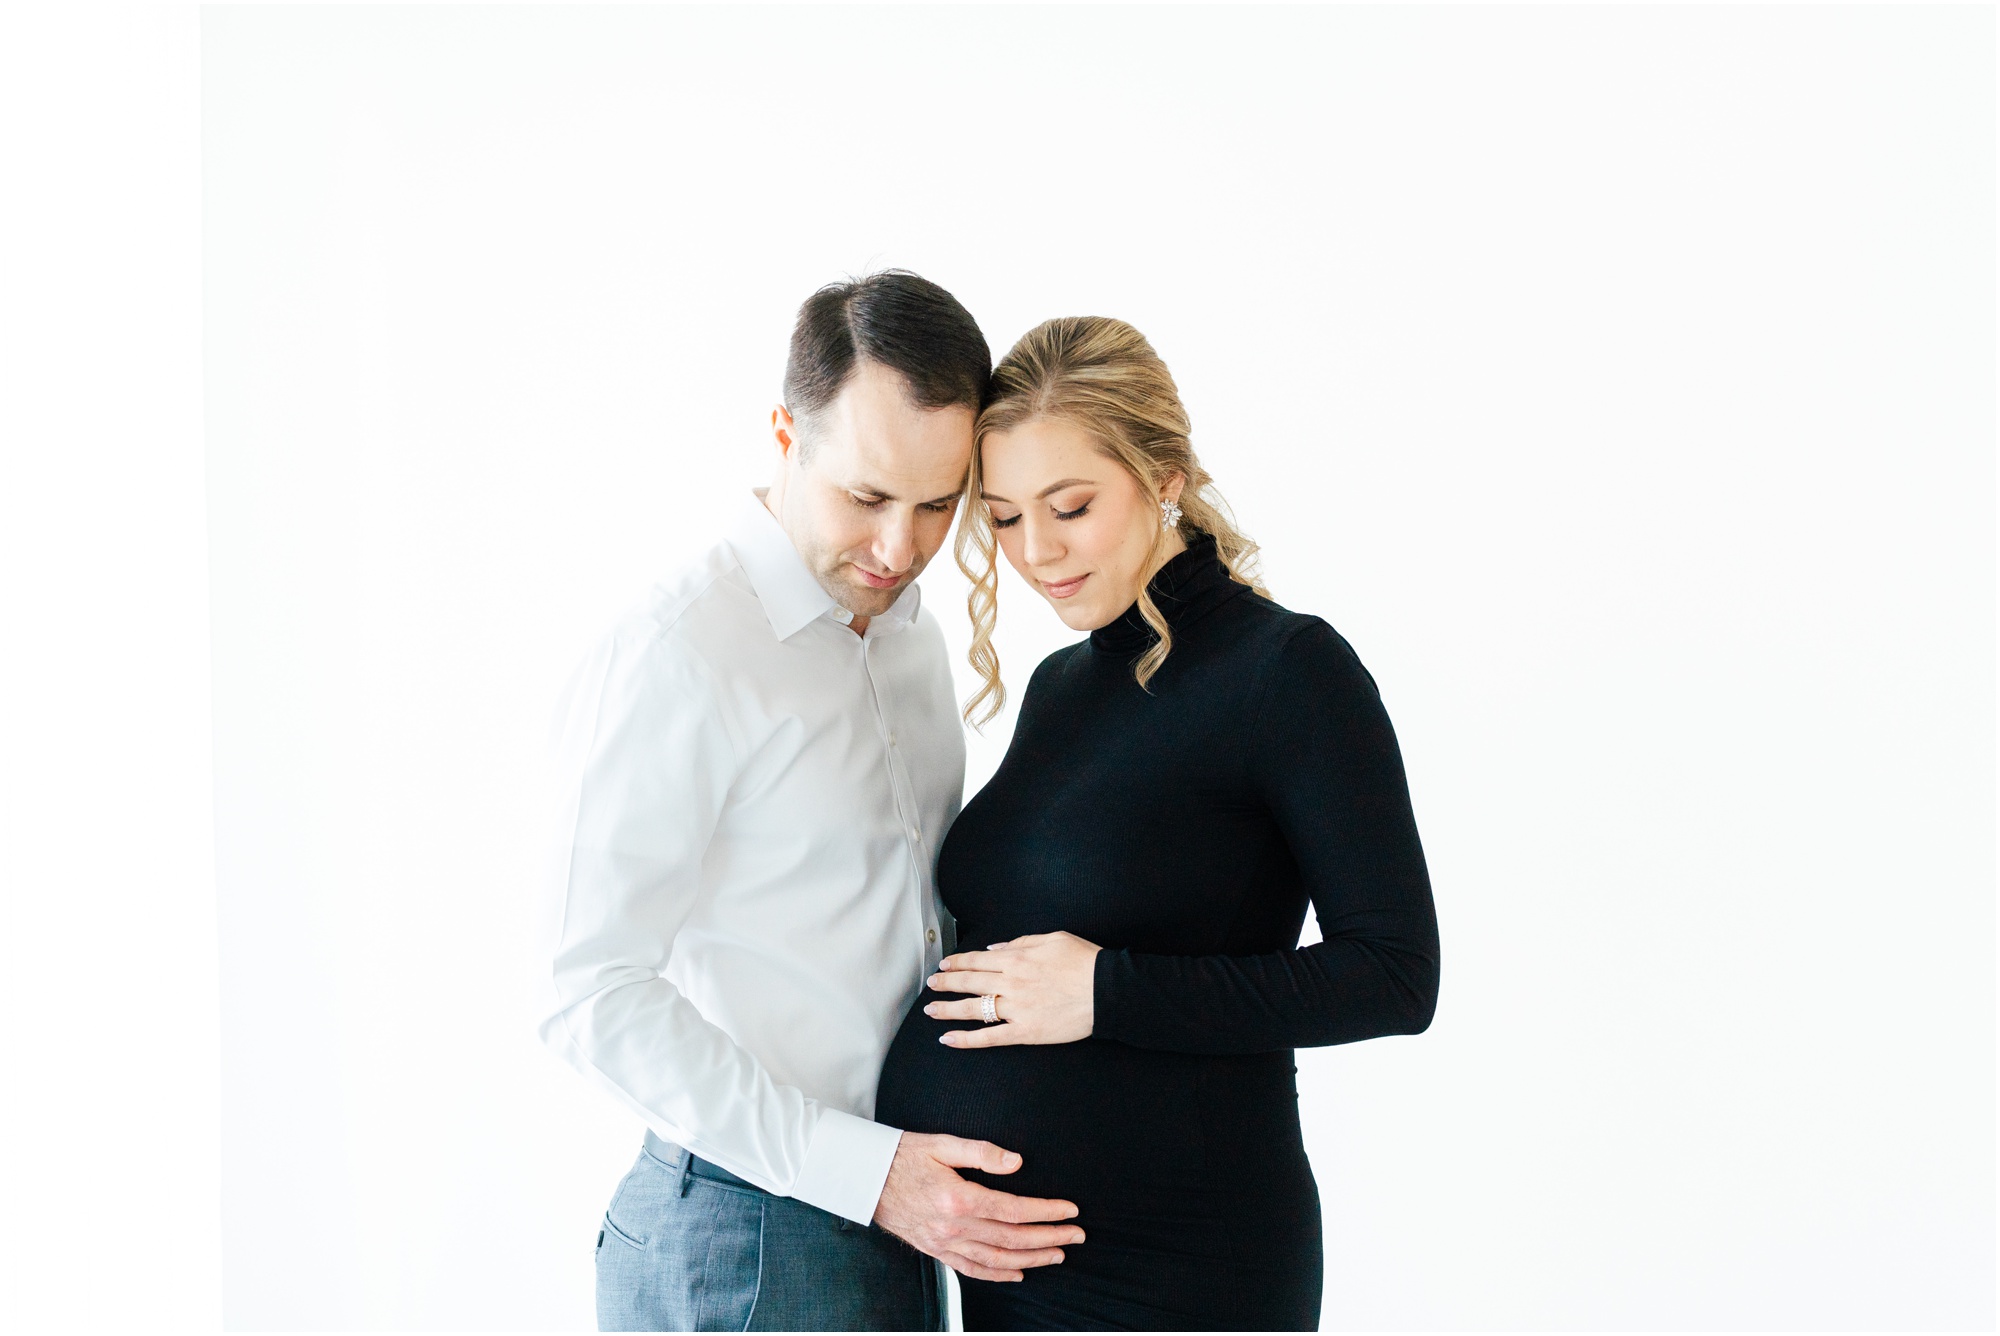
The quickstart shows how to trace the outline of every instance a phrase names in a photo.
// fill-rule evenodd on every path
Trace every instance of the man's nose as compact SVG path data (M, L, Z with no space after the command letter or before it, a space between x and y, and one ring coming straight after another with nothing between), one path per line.
M900 574L911 566L915 553L914 516L896 514L888 517L878 534L874 546L875 555L890 574Z

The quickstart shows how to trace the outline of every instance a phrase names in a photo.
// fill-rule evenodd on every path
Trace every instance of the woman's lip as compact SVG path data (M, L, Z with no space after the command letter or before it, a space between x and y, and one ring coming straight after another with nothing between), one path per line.
M899 582L901 577L897 576L881 577L863 568L856 566L857 571L861 574L865 582L873 588L880 589L887 589L893 587Z
M1060 582L1040 582L1048 597L1060 599L1072 596L1087 578L1087 574Z

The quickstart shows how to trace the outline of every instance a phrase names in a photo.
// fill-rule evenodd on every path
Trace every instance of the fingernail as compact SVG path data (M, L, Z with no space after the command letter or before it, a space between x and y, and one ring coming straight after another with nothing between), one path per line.
M939 1042L948 1046L955 1046L955 1038L956 1032L949 1032L939 1037Z
M935 1009L937 1004L926 1004L923 1010L926 1015L936 1015Z

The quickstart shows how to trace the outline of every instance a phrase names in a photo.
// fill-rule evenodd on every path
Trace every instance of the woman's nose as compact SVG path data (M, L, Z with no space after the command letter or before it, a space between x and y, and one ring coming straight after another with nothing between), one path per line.
M1055 534L1048 526L1029 524L1024 540L1023 557L1027 564L1035 566L1046 565L1061 559L1065 550Z

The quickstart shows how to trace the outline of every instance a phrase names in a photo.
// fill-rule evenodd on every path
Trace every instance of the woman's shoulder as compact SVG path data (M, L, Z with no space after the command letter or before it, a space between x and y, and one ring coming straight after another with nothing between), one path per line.
M1349 687L1378 695L1375 682L1348 640L1329 622L1319 615L1291 610L1268 597L1253 592L1235 601L1242 610L1240 636L1245 648L1255 654L1267 682L1274 687L1296 682L1325 691Z

